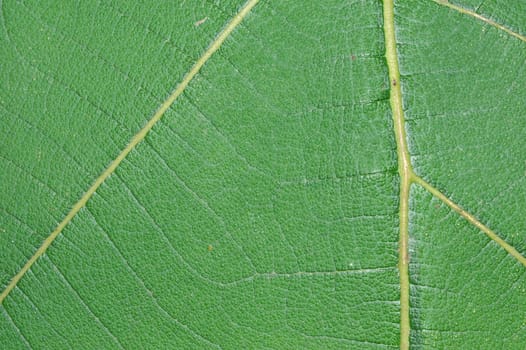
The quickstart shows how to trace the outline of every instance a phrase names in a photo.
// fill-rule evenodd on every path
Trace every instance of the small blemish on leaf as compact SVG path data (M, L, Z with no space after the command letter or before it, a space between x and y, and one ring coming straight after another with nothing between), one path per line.
M209 18L210 17L206 17L200 20L195 22L194 25L196 27L200 26L201 25L206 22Z
M397 82L396 79L393 79L392 81L392 85L395 86L397 86Z
M208 245L207 250L210 252L214 249L212 245Z
M351 55L351 60L354 61L356 60L356 56L355 55Z

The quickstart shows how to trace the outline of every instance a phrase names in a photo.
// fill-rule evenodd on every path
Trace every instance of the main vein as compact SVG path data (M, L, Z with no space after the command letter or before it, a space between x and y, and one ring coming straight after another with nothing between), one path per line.
M0 305L5 299L35 262L45 253L48 248L56 238L68 224L84 206L105 180L109 177L132 150L145 138L148 133L175 101L184 91L190 82L215 52L220 48L223 43L232 32L242 21L260 0L248 0L238 13L229 22L219 34L204 53L196 62L185 76L181 82L171 94L161 105L153 116L143 128L132 138L130 142L123 150L94 182L50 235L45 239L43 243L21 269L12 279L5 289L0 295Z
M404 123L404 117L402 95L400 84L400 76L396 43L394 16L394 7L393 0L384 0L383 8L384 30L386 50L386 57L389 73L390 87L390 103L393 117L395 137L397 146L398 164L400 179L399 210L399 260L398 264L400 279L400 350L409 350L410 323L409 316L409 268L408 247L409 235L408 231L409 201L409 195L410 187L414 174L411 165L407 144Z

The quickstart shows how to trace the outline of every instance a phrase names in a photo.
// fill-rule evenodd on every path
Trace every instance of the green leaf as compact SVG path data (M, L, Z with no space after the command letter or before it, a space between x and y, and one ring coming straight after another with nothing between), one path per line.
M526 129L526 8L523 1L426 0L372 1L200 1L182 2L113 2L0 1L0 132L0 286L0 343L4 349L122 348L337 349L524 349L526 340L526 141L522 132Z

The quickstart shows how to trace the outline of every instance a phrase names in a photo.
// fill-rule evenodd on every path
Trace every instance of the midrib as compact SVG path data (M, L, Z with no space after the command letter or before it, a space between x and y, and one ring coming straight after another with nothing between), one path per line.
M409 197L410 187L413 180L414 174L412 169L405 131L403 106L398 59L394 18L394 5L393 0L384 0L383 9L384 29L386 52L386 56L390 85L390 102L394 126L395 138L397 146L398 164L398 169L400 178L399 201L399 259L398 264L400 279L400 349L403 350L409 349L410 324L409 313L409 265L408 246L409 236L408 227Z

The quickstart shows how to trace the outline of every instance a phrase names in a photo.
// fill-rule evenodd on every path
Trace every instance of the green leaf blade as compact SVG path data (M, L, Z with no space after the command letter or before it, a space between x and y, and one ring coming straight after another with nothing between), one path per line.
M526 293L526 276L523 265L494 242L418 185L412 192L413 229L410 270L412 287L412 344L416 349L447 348L520 349L526 342L526 334L524 314L524 300Z
M146 3L58 4L54 2L2 3L3 50L0 56L0 113L5 120L0 129L6 136L0 146L0 214L0 283L5 287L75 203L79 203L49 246L14 285L0 306L0 343L10 348L220 348L405 349L406 340L416 349L455 348L521 349L525 342L524 311L525 295L524 242L524 142L519 131L524 129L524 41L520 40L523 19L487 0L478 13L491 16L492 23L434 1L396 2L394 27L402 80L389 81L394 65L387 61L381 2L332 0L318 3L263 2L236 17L242 2ZM402 132L393 127L393 120L406 129L413 169L398 174L397 143ZM409 285L405 285L398 272L405 253L400 217L409 217ZM401 87L405 116L393 116L392 89ZM410 325L400 292L410 290ZM400 193L401 182L411 189L409 198ZM522 4L510 1L509 7L520 11ZM98 177L92 194L84 194ZM410 339L405 338L404 326L410 328ZM180 92L170 94L181 80ZM510 35L499 24L519 34ZM464 2L468 10L477 5Z

